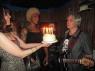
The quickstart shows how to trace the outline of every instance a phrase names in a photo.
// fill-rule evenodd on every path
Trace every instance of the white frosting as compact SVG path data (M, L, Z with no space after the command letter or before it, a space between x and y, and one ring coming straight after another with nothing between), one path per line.
M52 43L57 41L56 38L57 37L53 34L44 34L43 37L43 42Z

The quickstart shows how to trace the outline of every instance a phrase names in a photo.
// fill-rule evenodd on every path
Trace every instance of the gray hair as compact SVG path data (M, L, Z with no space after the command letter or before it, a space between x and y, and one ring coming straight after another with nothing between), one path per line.
M75 21L78 27L79 25L80 27L81 21L81 16L79 15L71 15L73 16Z

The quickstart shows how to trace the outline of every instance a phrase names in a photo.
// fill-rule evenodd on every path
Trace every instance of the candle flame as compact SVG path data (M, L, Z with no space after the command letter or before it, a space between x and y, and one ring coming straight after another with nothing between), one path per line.
M52 28L54 27L43 27L42 31L43 29L43 34L53 34L54 29Z

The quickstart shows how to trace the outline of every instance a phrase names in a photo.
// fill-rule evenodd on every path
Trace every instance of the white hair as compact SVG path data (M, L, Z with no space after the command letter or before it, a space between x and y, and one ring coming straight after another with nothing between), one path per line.
M71 15L73 16L75 21L78 27L79 25L80 27L81 21L81 16L79 15Z

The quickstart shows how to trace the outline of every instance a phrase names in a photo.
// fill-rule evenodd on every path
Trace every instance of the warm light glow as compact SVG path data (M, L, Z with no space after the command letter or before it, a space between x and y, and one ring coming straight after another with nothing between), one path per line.
M43 34L53 34L54 29L52 28L54 27L43 27L42 31L43 29Z
M55 37L54 31L54 27L49 26L45 26L42 28L43 34L43 42L41 43L53 43L57 42L56 35Z

